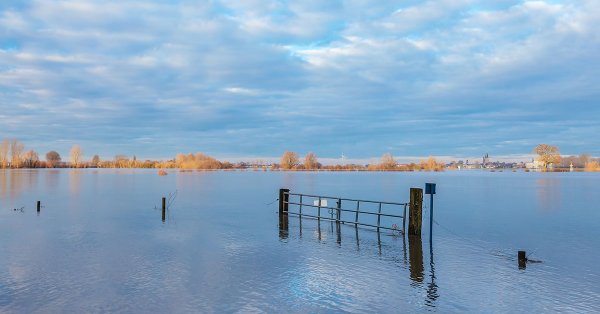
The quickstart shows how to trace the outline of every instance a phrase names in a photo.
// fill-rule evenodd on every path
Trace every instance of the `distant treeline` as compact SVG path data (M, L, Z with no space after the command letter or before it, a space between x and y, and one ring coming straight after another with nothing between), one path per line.
M68 161L63 160L62 156L56 151L49 151L41 158L35 150L26 150L24 145L16 139L3 139L0 143L0 168L151 168L166 169L170 168L183 169L213 170L224 169L243 169L297 171L313 171L317 170L328 171L440 171L457 168L453 163L447 165L431 156L417 163L399 164L391 153L384 154L378 163L366 164L349 164L323 165L319 162L316 154L312 152L307 153L302 160L296 152L288 151L284 152L279 163L268 163L261 160L233 163L218 160L202 153L177 154L174 159L164 161L148 160L139 160L134 156L130 158L125 155L117 155L109 160L104 160L94 154L90 160L85 160L83 149L78 145L73 145L69 153ZM556 146L540 144L535 151L545 163L553 163L560 168L567 168L571 167L583 169L587 171L600 171L600 160L592 158L588 155L561 157ZM539 147L544 148L541 153Z

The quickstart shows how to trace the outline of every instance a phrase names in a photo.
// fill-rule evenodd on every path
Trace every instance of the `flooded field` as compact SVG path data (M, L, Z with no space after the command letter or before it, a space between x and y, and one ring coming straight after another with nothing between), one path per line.
M458 171L438 173L284 172L169 172L167 176L158 176L155 170L116 170L112 169L50 170L0 170L0 313L116 312L169 313L198 312L292 312L309 313L332 312L379 313L444 312L600 312L600 192L600 174L588 173L545 173ZM287 233L279 230L277 197L280 188L289 188L292 192L407 203L410 187L424 187L425 182L436 182L434 235L430 246L428 198L424 203L422 239L404 237L386 229L379 234L370 229L344 225L339 228L330 222L290 216ZM525 249L531 259L543 261L518 269L516 251ZM161 198L173 196L164 223L161 218ZM36 209L38 199L42 205L39 214Z

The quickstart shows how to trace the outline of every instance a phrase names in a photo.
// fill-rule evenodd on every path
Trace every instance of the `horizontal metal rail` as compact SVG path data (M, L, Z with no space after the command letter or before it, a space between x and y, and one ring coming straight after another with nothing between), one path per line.
M302 214L291 212L288 213L291 215L293 215L301 217L306 217L313 218L319 220L324 220L337 222L338 221L342 223L349 223L347 224L366 226L376 228L390 230L402 232L404 232L404 231L400 229L396 229L388 227L381 226L379 227L375 225L363 223L357 222L359 223L345 221L341 221L337 220L334 218L324 217L320 217L313 215L306 214Z
M391 205L396 205L401 206L410 204L408 203L384 202L368 200L352 199L335 197L325 196L312 195L287 192L286 195L300 196L316 198L337 200L357 202L366 203L382 204Z
M321 206L303 203L287 202L283 202L289 204L294 205L305 206L309 207L325 209L338 210L348 212L352 212L364 214L368 214L378 216L382 216L398 218L404 218L404 216L381 213L362 211L346 209L333 207Z
M290 193L289 191L281 190L284 206L283 213L305 217L313 218L318 220L335 221L336 223L353 224L356 226L365 226L375 228L379 231L381 229L397 231L405 233L406 219L406 210L410 203L384 202L324 196L296 193ZM400 229L395 226L391 227L381 226L381 216L402 219L402 228ZM404 210L402 215L382 213L382 205L402 206ZM377 224L361 222L359 220L359 214L371 215L376 217ZM362 211L360 207L361 203L377 204L377 212L367 211ZM341 212L346 212L355 213L354 221L341 220ZM352 209L342 208L342 201L351 202L356 202L356 209ZM327 206L323 206L323 200L332 200L336 201L336 207ZM316 215L306 213L306 211L303 212L303 207L313 208L317 209ZM302 202L305 197L316 199L313 201L319 205L306 203ZM298 205L298 212L290 212L287 205ZM321 216L321 209L327 209L331 217ZM300 200L297 202L289 200L290 196L297 196Z

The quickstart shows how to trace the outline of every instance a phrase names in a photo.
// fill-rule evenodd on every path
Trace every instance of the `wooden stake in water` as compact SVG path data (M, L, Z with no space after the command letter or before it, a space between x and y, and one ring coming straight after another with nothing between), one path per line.
M166 197L163 197L162 200L162 221L164 222L166 219Z
M37 201L37 212L40 212L41 208L41 201Z
M408 231L409 235L414 235L421 236L422 216L422 208L423 194L423 190L419 188L410 188L410 201Z
M280 189L279 194L279 215L287 214L288 213L289 205L289 189Z
M525 269L526 267L527 259L526 255L526 251L518 251L518 265L520 269Z

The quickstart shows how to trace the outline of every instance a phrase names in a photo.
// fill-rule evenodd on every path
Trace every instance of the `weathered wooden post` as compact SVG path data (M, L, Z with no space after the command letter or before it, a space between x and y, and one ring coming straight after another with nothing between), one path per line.
M279 235L280 239L287 239L289 232L289 222L288 218L289 206L289 189L280 189L279 194Z
M281 215L286 214L288 213L289 205L289 189L280 189L279 192L279 214Z
M37 212L39 213L41 209L41 201L37 201Z
M337 200L336 209L336 222L339 224L341 220L341 199L339 199Z
M409 218L408 235L414 235L421 236L422 216L422 212L423 190L420 188L410 188L410 199Z
M518 251L518 263L519 269L525 269L526 267L527 260L526 253L525 251Z
M164 222L166 219L166 197L163 197L162 200L162 221Z

